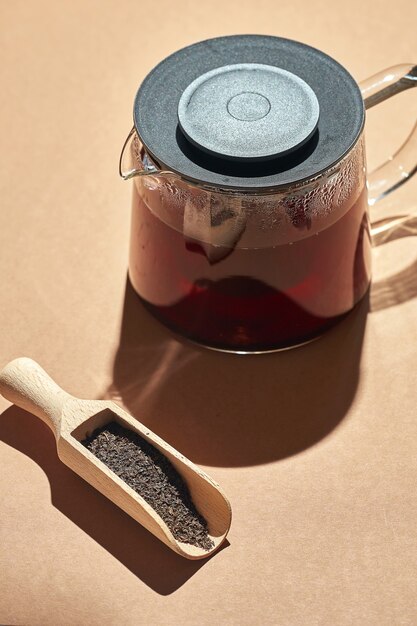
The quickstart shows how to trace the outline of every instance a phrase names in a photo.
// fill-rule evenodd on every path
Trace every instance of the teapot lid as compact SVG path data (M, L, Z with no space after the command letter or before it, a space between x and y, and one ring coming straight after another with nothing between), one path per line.
M309 179L326 171L340 160L352 147L360 135L364 122L364 105L358 85L341 65L321 51L295 41L271 36L239 35L206 40L182 49L163 60L146 77L136 95L134 107L135 128L146 149L159 166L177 173L185 178L205 185L242 190L257 190L291 185Z

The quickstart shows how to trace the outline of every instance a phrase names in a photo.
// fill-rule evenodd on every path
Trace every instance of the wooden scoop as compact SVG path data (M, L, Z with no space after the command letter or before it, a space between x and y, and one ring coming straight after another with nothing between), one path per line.
M56 438L58 457L69 467L177 553L188 559L200 559L209 556L219 547L225 538L231 524L231 509L230 504L220 487L199 468L113 402L84 400L73 397L60 388L36 362L27 358L19 358L9 363L0 373L0 392L5 398L42 419L52 430ZM150 505L84 446L80 443L96 429L114 421L137 433L165 455L185 481L197 510L202 514L207 522L209 535L215 546L208 550L176 540L165 523Z

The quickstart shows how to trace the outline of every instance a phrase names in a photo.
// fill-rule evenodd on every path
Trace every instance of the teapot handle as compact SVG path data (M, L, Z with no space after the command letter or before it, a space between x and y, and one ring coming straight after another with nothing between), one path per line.
M371 206L399 187L413 176L417 170L417 122L407 139L394 155L368 175L368 192L369 202ZM405 64L392 67L382 71L359 83L366 109L369 109L383 101L403 91L417 86L417 65L411 64Z
M403 145L384 163L368 175L368 190L369 204L372 206L400 187L417 172L417 122ZM409 65L394 66L379 73L360 83L365 108L368 109L403 91L417 86L417 65ZM415 281L415 262L407 268L373 284L371 295L371 310L383 309L408 299L417 294L417 285ZM373 246L378 246L403 237L417 235L417 210L413 213L398 215L372 222L371 235Z

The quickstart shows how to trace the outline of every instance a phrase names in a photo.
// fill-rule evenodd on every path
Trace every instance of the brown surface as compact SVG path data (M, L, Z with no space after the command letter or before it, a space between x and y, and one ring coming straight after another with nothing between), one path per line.
M2 148L0 238L1 303L0 308L0 366L23 353L40 361L64 388L81 397L114 397L189 458L208 468L230 497L234 514L228 546L207 562L190 563L175 555L57 461L52 433L37 419L0 399L0 572L0 622L10 624L63 625L106 624L349 625L417 624L416 545L417 433L416 394L417 284L415 240L406 238L375 250L375 285L370 295L371 311L367 315L367 303L321 340L295 351L262 357L241 358L209 352L181 343L147 315L125 283L131 186L117 179L117 161L122 143L130 127L133 97L140 80L158 60L183 45L214 35L249 32L283 35L320 47L343 63L358 80L392 64L417 60L417 5L410 0L393 2L272 1L157 2L78 1L63 3L48 1L0 3ZM408 132L416 112L416 94L408 92L370 113L367 134L370 167L382 160ZM417 204L417 179L400 191L387 212Z

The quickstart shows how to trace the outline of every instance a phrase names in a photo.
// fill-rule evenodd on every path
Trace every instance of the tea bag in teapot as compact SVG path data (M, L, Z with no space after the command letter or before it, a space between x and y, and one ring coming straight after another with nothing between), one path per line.
M206 194L203 207L200 203L195 203L192 198L186 201L184 209L184 235L187 248L202 251L211 264L217 263L228 256L232 252L239 241L246 227L246 215L240 198L228 197L224 199L218 194Z

